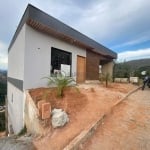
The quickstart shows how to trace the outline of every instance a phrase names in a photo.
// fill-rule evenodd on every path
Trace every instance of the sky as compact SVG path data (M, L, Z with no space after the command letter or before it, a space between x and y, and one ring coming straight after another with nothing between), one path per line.
M26 8L28 3L29 3L42 10L72 27L77 30L93 39L99 43L118 53L118 61L126 61L136 59L146 58L150 58L150 17L149 19L150 11L150 0L6 0L0 2L0 20L1 18L0 27L0 69L7 69L7 65L8 57L7 59L8 48L12 38L16 30L22 16Z

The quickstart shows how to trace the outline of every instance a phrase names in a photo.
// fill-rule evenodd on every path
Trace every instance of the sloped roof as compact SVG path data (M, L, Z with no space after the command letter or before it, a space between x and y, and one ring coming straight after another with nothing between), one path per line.
M89 50L91 50L104 56L109 57L115 59L117 58L117 54L104 46L95 41L83 34L74 29L60 21L53 17L47 14L39 9L35 7L30 4L29 3L22 18L15 33L8 49L8 51L9 51L21 29L24 24L26 23L36 29L47 34L50 34L56 37L71 43L75 45L81 46Z

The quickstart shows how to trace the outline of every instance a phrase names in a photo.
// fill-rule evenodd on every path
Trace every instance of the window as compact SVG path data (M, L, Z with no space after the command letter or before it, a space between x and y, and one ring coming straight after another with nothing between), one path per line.
M52 47L51 50L51 74L59 73L60 72L65 70L62 70L62 66L64 69L65 64L67 69L67 66L70 68L69 71L69 76L71 75L71 57L72 57L71 53L55 48ZM68 75L68 72L66 72L67 73Z

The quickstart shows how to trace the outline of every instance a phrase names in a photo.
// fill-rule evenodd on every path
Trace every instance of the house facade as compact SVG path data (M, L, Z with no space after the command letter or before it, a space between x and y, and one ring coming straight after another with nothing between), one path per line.
M67 75L71 76L75 79L77 83L83 83L89 80L98 80L99 76L99 67L101 64L103 73L108 73L112 74L113 66L113 59L117 59L117 54L105 47L70 27L49 15L29 4L26 9L24 14L21 20L10 44L8 51L8 96L8 127L10 132L18 133L24 126L24 107L26 95L25 94L25 90L33 88L41 87L45 87L47 85L47 81L42 79L44 77L60 71L65 71Z

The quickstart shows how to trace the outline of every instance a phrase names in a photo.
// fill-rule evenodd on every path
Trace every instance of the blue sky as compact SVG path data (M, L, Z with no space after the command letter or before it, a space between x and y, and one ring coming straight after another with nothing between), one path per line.
M118 53L118 61L137 59L144 58L150 58L150 21L149 17L150 11L150 0L43 0L6 0L0 2L0 16L1 20L0 27L0 68L7 68L7 50L11 40L28 3L29 3L37 7L72 27L92 38L98 42Z

